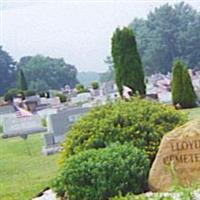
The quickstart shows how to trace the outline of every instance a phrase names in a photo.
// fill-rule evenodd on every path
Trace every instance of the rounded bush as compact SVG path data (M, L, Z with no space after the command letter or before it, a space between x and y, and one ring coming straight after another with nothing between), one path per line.
M61 103L63 103L67 101L67 100L66 96L60 93L57 93L56 96L59 97Z
M147 184L147 178L149 167L149 161L147 157L142 150L135 148L132 143L127 143L123 145L115 144L103 149L91 149L70 157L71 158L66 159L62 167L59 175L56 179L53 184L54 189L59 195L67 197L67 199L72 200L78 200L82 199L89 200L106 200L110 197L112 197L120 193L122 194L126 194L130 192L137 194L145 191Z
M26 92L25 90L25 95L26 97L35 96L36 94L37 93L33 90L27 90Z
M21 95L24 100L25 96L24 98L24 92L23 91L16 88L11 88L11 90L10 88L4 96L4 99L6 102L11 101L12 102L14 98L15 97L20 95L20 97Z
M160 141L164 134L175 128L175 127L183 124L187 119L185 115L179 111L176 111L173 107L138 98L133 98L132 100L127 102L122 100L95 108L74 124L69 132L63 145L64 149L62 153L62 157L61 162L64 162L65 159L70 156L85 150L93 148L103 148L113 143L118 142L122 144L126 142L133 142L134 146L145 150L152 162L157 152Z

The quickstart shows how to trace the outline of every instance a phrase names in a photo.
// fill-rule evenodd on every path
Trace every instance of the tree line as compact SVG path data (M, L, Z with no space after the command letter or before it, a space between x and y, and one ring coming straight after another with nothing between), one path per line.
M130 26L130 28L135 32L139 52L142 58L145 70L147 74L151 74L159 72L164 73L164 74L171 71L171 67L175 59L179 58L191 68L200 70L200 13L194 9L188 4L182 3L178 3L173 6L166 4L160 7L149 13L146 19L134 19Z
M0 94L1 96L7 92L11 88L20 87L19 78L19 74L23 80L23 76L26 77L26 88L37 92L41 92L46 91L50 89L59 89L67 85L74 88L78 81L76 77L77 73L77 69L72 65L65 63L64 59L60 58L56 58L46 57L41 55L31 56L26 56L21 58L19 62L14 61L12 57L5 51L0 46Z

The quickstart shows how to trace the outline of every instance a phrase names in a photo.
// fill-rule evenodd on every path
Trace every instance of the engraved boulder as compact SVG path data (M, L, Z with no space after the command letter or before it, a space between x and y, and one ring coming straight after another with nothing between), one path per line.
M150 171L149 178L149 187L151 191L167 191L171 186L176 185L186 186L197 183L200 183L200 120L195 120L189 122L182 126L175 129L164 136L162 140L157 154Z

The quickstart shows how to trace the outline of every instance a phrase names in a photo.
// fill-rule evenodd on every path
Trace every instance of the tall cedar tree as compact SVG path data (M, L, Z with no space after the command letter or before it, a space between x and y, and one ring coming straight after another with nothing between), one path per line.
M19 72L19 88L23 91L29 90L28 89L28 87L26 79L24 73L22 69L20 69Z
M180 60L176 60L174 63L172 73L173 74L172 79L172 99L173 105L175 105L179 103L180 104L182 97L183 78L182 76L183 72L184 65Z
M192 108L196 106L196 101L197 97L193 87L191 79L189 74L188 71L187 67L184 67L183 72L183 84L182 97L182 101L181 106L184 108Z
M191 108L196 106L196 101L197 97L194 90L191 79L186 66L179 60L177 60L174 65L173 68L172 88L172 100L174 105L179 104L183 108Z
M140 56L137 49L137 46L134 34L132 30L126 27L124 27L121 31L118 27L112 37L112 54L115 72L115 75L116 83L118 87L120 94L122 95L123 90L123 86L127 86L131 88L134 94L138 92L141 95L145 95L146 89L145 83L144 80L144 72L143 67Z

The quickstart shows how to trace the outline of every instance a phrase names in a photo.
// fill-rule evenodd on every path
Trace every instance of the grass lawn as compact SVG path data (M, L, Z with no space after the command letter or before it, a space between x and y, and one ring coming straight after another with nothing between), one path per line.
M190 120L199 118L200 120L200 107L196 108L188 109L184 109L183 112L187 113L189 115L189 119L192 119Z
M25 141L19 137L15 138L5 139L0 138L0 200L28 200L32 199L32 198L46 187L49 186L52 179L55 176L58 169L58 165L57 162L59 155L57 154L49 156L45 156L41 154L42 140L40 134L27 137L29 138ZM193 109L186 109L181 111L188 113L190 119L200 118L200 108L195 108ZM27 150L30 149L30 152Z
M21 137L6 139L0 139L0 200L29 200L41 191L50 184L51 180L55 175L58 168L57 160L59 155L57 154L49 156L45 156L41 154L41 150L42 144L41 135L35 135L29 136L25 142ZM28 147L29 147L31 155L29 154Z

